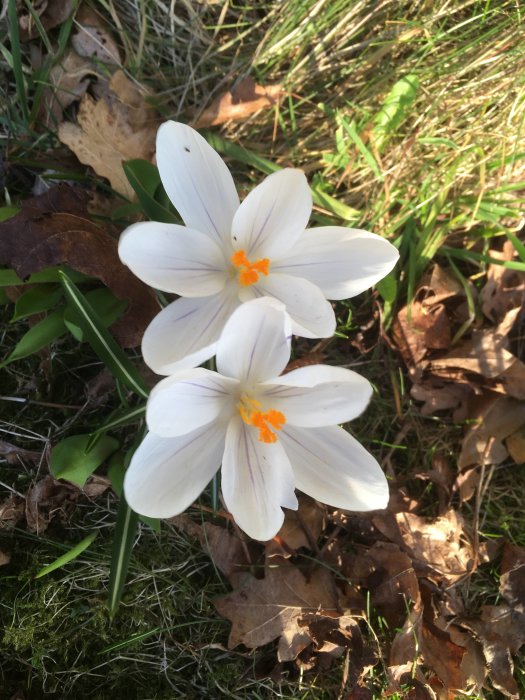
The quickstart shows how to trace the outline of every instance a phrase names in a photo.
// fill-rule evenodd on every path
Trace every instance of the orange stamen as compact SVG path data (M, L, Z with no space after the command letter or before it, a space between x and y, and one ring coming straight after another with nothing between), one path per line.
M267 258L259 259L253 262L249 261L244 250L240 250L231 255L231 261L235 267L239 267L239 281L242 286L249 286L257 282L260 274L267 276L269 273L270 260Z
M238 405L238 409L242 419L245 424L255 426L259 431L259 441L266 443L275 443L277 440L277 436L274 431L281 430L286 421L284 414L282 412L271 409L266 412L259 410L261 403L244 395Z

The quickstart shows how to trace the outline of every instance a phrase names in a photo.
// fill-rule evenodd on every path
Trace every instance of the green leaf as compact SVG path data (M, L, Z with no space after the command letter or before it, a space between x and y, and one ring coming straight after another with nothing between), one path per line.
M107 458L117 450L119 443L115 438L102 434L94 444L90 434L69 436L55 445L51 452L50 469L51 473L55 478L67 479L82 489L88 478Z
M62 289L55 286L47 285L43 285L26 290L16 301L14 312L11 322L17 321L28 316L48 310L55 306L62 297L63 293Z
M0 208L0 222L4 221L14 216L20 212L20 208L12 206L4 206Z
M104 287L86 293L85 298L92 307L102 323L106 328L112 325L125 311L128 305L126 300L118 299L108 288ZM65 324L75 338L81 343L84 339L84 333L82 329L82 320L78 311L75 306L69 305L64 314L64 320Z
M396 276L394 272L390 272L389 274L377 283L376 282L376 287L384 301L389 304L391 304L395 301L397 293L398 285Z
M114 429L136 421L144 417L146 409L146 405L142 405L129 409L115 411L106 423L91 434L95 435L102 432L107 432Z
M419 85L419 78L415 75L407 75L396 82L387 96L380 111L374 119L374 124L371 135L377 149L380 151L389 139L398 129L408 115L409 110L416 98Z
M131 554L135 540L138 522L138 515L131 509L122 494L119 506L112 550L111 561L108 605L110 617L113 618L118 608L122 595L128 570Z
M98 530L89 535L67 552L59 557L50 564L44 567L36 574L35 579L40 578L64 566L75 559L90 546L97 536L99 532Z
M0 287L9 286L15 286L20 285L24 283L13 270L7 269L2 269L0 272Z
M67 266L62 267L50 267L33 274L25 281L19 278L13 270L5 269L0 270L0 287L7 286L15 286L33 284L60 282L59 272L62 270L66 271L71 280L75 283L80 283L85 281L89 281L93 278L71 269Z
M348 135L364 158L370 168L378 180L383 181L383 176L376 160L373 155L364 143L357 132L356 126L354 122L348 122L339 112L337 116L337 121L347 135Z
M61 272L62 283L71 304L79 313L78 320L87 341L100 359L114 375L118 379L129 388L144 398L148 397L149 391L144 380L124 352L106 329L100 318L86 298L65 273Z
M155 194L161 185L160 176L157 167L148 161L141 159L133 159L135 160L124 161L122 165L128 180L136 193L142 208L144 214L154 221L169 223L177 223L178 220L175 214L158 202L155 198Z
M16 360L21 359L30 355L45 347L65 333L66 329L63 319L63 310L58 310L51 313L42 320L30 328L19 341L12 352L5 361L0 364L0 368Z

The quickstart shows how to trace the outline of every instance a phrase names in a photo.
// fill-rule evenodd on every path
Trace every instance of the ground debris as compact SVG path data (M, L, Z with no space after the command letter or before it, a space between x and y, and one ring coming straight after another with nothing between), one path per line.
M278 661L293 661L314 639L309 626L324 617L337 618L342 615L341 598L334 584L332 574L323 568L317 568L307 577L294 565L284 561L268 568L264 579L257 579L249 573L243 577L242 584L231 593L216 599L214 604L219 613L231 621L232 627L228 644L230 649L242 644L251 649L267 644L275 639L279 639L278 652Z
M483 464L498 464L516 453L522 459L519 434L525 425L525 415L519 406L525 398L525 364L519 340L522 335L525 286L525 273L492 263L488 268L486 281L479 293L480 310L476 314L472 307L478 297L476 290L469 282L468 292L451 273L436 265L416 290L412 303L399 311L393 326L393 337L407 367L412 381L411 396L422 403L422 415L430 415L437 412L451 411L455 421L469 421L471 425L466 432L458 464L460 470ZM500 251L490 250L491 257L507 261L513 260L517 252L508 240ZM475 489L474 474L465 488L463 473L457 486L463 497L470 497ZM510 453L506 440L514 434L514 452Z
M117 239L91 221L86 213L89 195L86 191L65 185L57 185L43 194L26 200L20 213L0 224L0 262L14 269L20 277L24 278L47 267L64 263L78 271L101 280L118 298L129 300L128 310L110 329L122 347L134 347L140 343L146 326L158 312L159 308L154 292L131 273L120 261L117 250Z
M211 105L201 112L196 121L191 125L195 128L199 129L222 124L229 121L240 121L263 109L272 108L285 94L281 85L259 86L249 75L240 80L229 90L214 100Z
M78 124L64 122L60 125L58 133L60 140L72 150L81 162L92 167L99 176L107 178L115 191L130 199L134 198L134 191L127 179L122 167L122 161L139 158L151 160L155 150L155 138L160 122L154 110L145 101L146 92L135 82L133 82L119 69L111 78L106 93L97 100L86 94L81 101L77 118Z
M39 36L39 30L34 15L36 15L41 26L46 30L51 29L63 23L69 16L72 13L74 5L73 0L33 0L31 3L31 11L29 11L23 0L16 0L16 7L21 41L28 41Z
M519 700L520 696L518 686L513 676L514 665L511 656L517 653L525 643L525 548L507 544L504 549L502 561L502 571L499 590L504 603L499 605L483 606L480 618L465 618L461 620L461 625L472 631L481 644L493 685L506 696L515 700Z

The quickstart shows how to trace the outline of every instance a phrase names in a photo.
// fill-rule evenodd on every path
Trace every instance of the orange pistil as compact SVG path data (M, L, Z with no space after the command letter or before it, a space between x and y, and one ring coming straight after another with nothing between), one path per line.
M277 440L277 436L274 431L281 430L286 421L284 414L282 412L271 409L266 412L259 410L261 406L260 402L242 395L241 401L238 405L238 409L242 419L245 424L255 426L259 431L259 441L266 443L275 443Z
M267 258L260 259L253 262L253 263L249 261L244 250L240 250L231 255L231 261L235 267L239 268L239 281L242 286L249 286L257 282L260 274L267 276L269 273L270 260Z

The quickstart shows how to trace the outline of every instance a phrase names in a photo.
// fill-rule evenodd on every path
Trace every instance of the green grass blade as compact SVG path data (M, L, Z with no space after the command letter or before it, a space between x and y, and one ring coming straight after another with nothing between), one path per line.
M17 93L23 117L27 127L29 122L29 110L27 100L26 85L22 67L22 55L21 51L19 29L16 4L16 0L8 0L7 6L8 12L9 35L11 43L12 65L15 80L17 89Z
M251 166L263 173L268 174L282 170L280 166L240 146L232 143L212 132L205 132L204 135L209 144L217 151L240 162ZM361 213L357 210L339 201L330 195L315 187L311 187L313 200L315 204L321 207L344 221L355 222L361 219Z
M348 135L364 158L370 168L378 180L383 181L383 176L376 160L373 155L364 143L357 132L355 123L350 123L340 115L338 115L338 122L346 134Z
M69 301L78 312L78 320L84 332L86 340L101 360L114 375L118 379L125 385L143 398L147 398L149 391L142 377L107 330L94 310L82 293L64 272L60 272L60 277Z
M127 575L131 554L135 539L138 522L138 515L131 509L122 494L118 510L116 528L113 541L109 587L108 605L110 617L114 617L121 599Z
M477 261L492 264L500 265L508 269L517 270L521 272L525 272L525 262L515 261L507 261L492 257L475 251L456 248L451 248L447 246L442 246L440 252L448 256L470 262Z
M40 578L64 566L75 559L89 547L98 535L99 531L97 530L86 537L80 542L64 554L59 557L50 564L44 567L36 574L35 579Z
M146 409L145 404L125 411L124 412L118 411L101 427L92 432L93 436L115 429L133 422L144 417Z
M140 159L125 161L122 165L127 178L136 193L144 214L152 220L167 223L179 223L177 217L169 210L160 204L154 197L155 192L161 183L160 176L157 168L153 164L148 161Z

